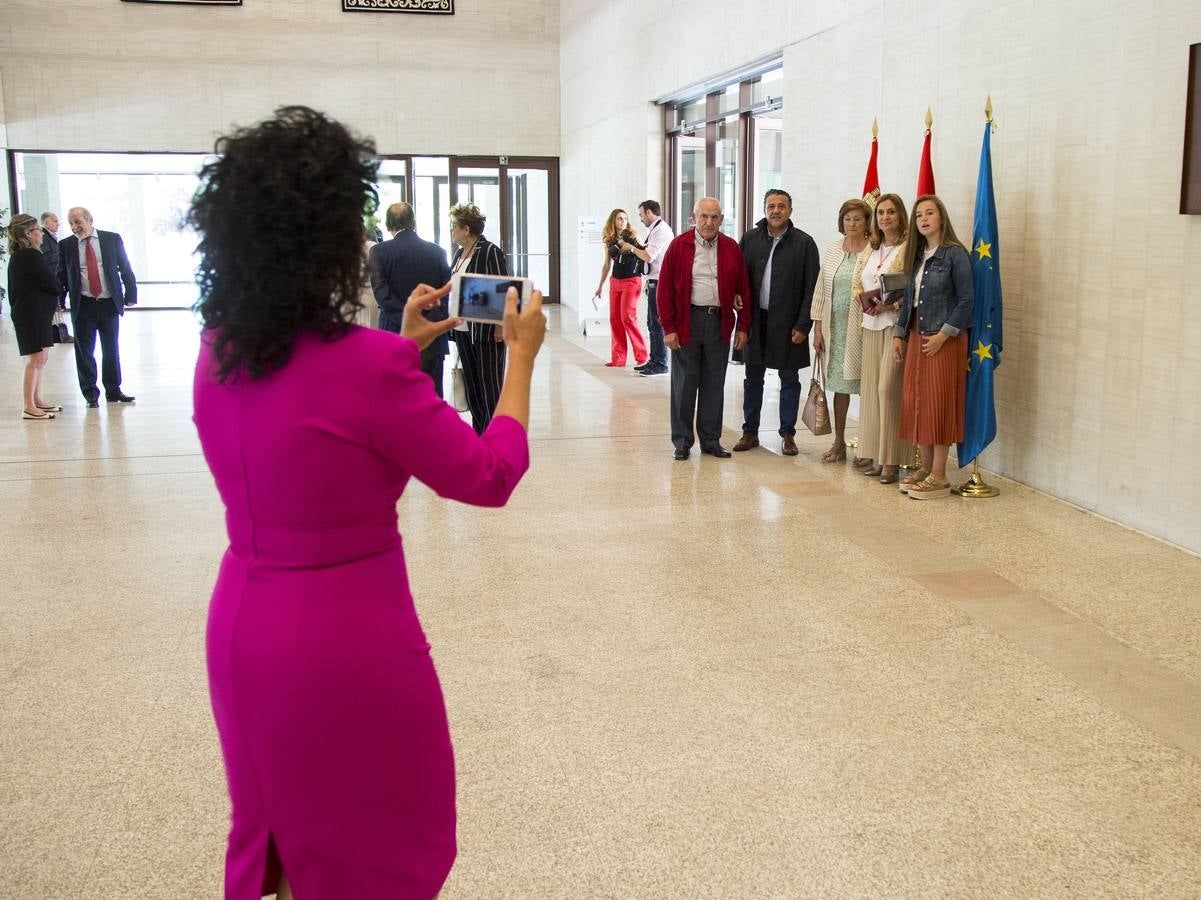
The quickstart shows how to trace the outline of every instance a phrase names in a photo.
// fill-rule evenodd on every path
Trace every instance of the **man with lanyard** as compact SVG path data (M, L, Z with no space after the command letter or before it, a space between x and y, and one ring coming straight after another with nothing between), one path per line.
M750 295L758 302L745 352L744 413L742 436L733 449L740 452L759 446L758 435L766 369L778 369L780 381L779 426L783 456L794 456L798 454L795 438L801 392L798 370L810 364L807 337L812 324L811 305L820 264L818 250L812 237L793 226L790 219L792 208L790 195L783 190L769 189L764 198L764 218L739 241L750 281Z
M661 208L656 200L646 200L638 207L639 220L649 229L644 240L645 249L633 248L633 252L649 264L650 268L646 279L647 289L647 326L650 350L648 361L634 370L644 377L662 376L668 373L667 352L664 340L664 332L660 322L656 300L657 288L663 257L674 236L672 229L660 216Z

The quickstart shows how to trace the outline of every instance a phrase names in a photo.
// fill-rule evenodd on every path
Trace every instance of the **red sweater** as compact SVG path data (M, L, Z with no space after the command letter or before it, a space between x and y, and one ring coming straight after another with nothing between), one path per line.
M695 240L695 229L689 229L671 242L664 256L657 287L656 297L660 320L665 334L677 334L682 346L690 343L692 272L696 249ZM718 295L721 312L723 341L729 341L737 319L737 331L748 333L755 303L751 295L748 275L743 255L737 242L719 232L717 246L718 268ZM737 293L742 298L743 308L739 314L734 311L734 297Z

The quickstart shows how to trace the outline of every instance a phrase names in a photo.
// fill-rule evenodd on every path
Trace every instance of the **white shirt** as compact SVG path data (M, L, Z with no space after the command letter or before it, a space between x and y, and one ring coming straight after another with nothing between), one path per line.
M111 298L112 294L105 275L102 253L97 232L94 229L90 237L79 240L79 260L81 279L81 294L92 297L88 273L87 258L87 242L91 242L94 252L100 277L101 291L97 299L104 298Z
M886 246L882 245L872 252L867 261L861 275L861 284L864 291L871 291L880 288L880 274L888 269L895 261L895 255L901 245ZM878 331L886 330L897 324L899 319L899 310L893 310L874 315L863 314L862 326L865 330Z
M697 230L695 234L695 254L692 272L692 287L691 306L719 306L717 271L718 264L717 247L718 238L708 241L703 240Z
M938 248L928 249L924 251L922 260L916 271L914 278L914 291L913 295L914 299L913 304L914 308L920 304L920 293L923 273L926 262L934 255Z
M674 237L672 230L663 219L659 218L651 225L644 242L646 251L651 257L649 273L647 277L651 280L658 280L663 258L667 249Z

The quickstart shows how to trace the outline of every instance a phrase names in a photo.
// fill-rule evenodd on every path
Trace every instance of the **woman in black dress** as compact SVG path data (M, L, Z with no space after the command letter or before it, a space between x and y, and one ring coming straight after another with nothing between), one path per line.
M47 405L40 396L40 384L43 370L48 360L49 347L53 345L53 316L58 303L59 291L58 281L48 268L40 249L44 235L37 219L24 213L14 217L8 226L9 247L8 286L11 313L20 354L26 358L23 380L24 405L22 418L28 420L51 420L62 407Z
M490 422L499 398L505 371L506 349L499 326L471 322L452 332L461 361L472 425L476 432L482 434ZM456 246L451 266L452 274L460 271L474 274L509 275L504 254L499 246L488 241L483 235L486 218L473 203L455 205L449 212L452 240Z

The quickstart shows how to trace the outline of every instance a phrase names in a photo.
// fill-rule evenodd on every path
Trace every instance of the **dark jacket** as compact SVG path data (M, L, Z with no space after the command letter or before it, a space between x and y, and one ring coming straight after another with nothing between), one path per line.
M472 257L463 271L475 274L508 275L509 271L504 253L499 246L488 241L484 236L480 235L474 248ZM471 321L466 332L456 332L458 341L469 335L471 341L494 340L496 326ZM462 254L462 248L456 246L451 265L452 269L457 265Z
M96 229L94 233L99 242L104 275L119 315L123 315L125 306L135 305L137 301L137 283L120 235L116 233ZM59 242L61 256L58 274L62 291L69 296L71 316L74 324L78 314L82 292L80 265L80 243L78 238L73 234Z
M450 280L450 270L444 250L436 244L424 241L411 229L398 232L392 239L373 245L368 252L369 277L374 296L383 314L381 327L396 325L385 330L399 330L399 323L409 296L420 283L439 288ZM431 322L448 318L448 302L445 297L440 306L422 313ZM449 351L449 339L443 334L427 349L445 356Z
M22 248L13 252L10 258L7 271L10 311L14 323L38 322L48 330L58 302L58 280L46 265L44 257L39 251L32 248Z
M814 290L820 267L818 250L813 237L789 223L772 256L772 240L765 217L741 238L740 245L748 272L750 292L747 302L754 305L756 315L762 315L759 298L769 255L772 260L769 307L766 320L766 348L761 348L757 340L750 340L743 360L749 365L761 365L773 369L800 369L810 365L808 341L798 344L791 343L791 332L795 329L808 335L812 326L811 309Z
M692 273L696 252L696 233L693 227L672 240L665 253L657 285L656 300L661 323L665 334L677 334L682 347L688 345L691 339L690 325L691 319ZM722 340L728 342L736 326L739 331L748 332L755 305L750 302L750 290L744 259L737 243L720 232L717 237L718 293L722 324ZM734 295L742 296L743 311L736 313L734 307Z
M921 334L931 334L941 331L955 338L962 331L970 328L973 312L974 288L970 256L963 247L940 245L924 266L918 310L918 328ZM917 265L909 274L898 323L893 330L893 335L907 340L913 311L914 281Z

